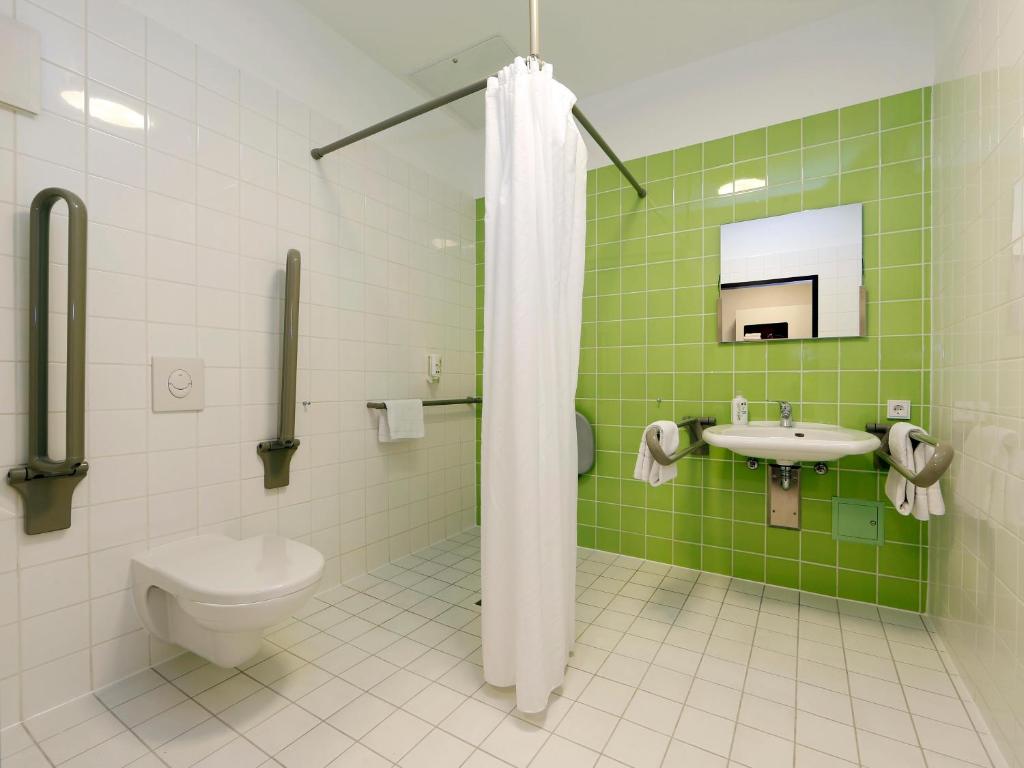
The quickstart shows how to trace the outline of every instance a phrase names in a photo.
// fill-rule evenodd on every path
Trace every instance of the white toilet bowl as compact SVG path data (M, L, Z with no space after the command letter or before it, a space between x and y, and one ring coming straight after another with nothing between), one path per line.
M131 567L135 605L144 626L161 640L179 645L223 667L236 666L253 657L261 647L263 631L285 619L305 603L318 588L325 561L318 551L302 543L276 536L260 536L242 540L216 535L203 535L163 545L133 557Z

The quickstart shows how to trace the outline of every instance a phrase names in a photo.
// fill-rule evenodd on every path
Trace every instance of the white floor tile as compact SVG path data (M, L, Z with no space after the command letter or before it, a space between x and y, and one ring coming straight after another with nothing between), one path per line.
M374 574L328 591L273 629L257 655L238 670L222 669L188 653L33 719L26 727L4 731L4 768L50 768L50 762L29 736L29 731L61 768L511 768L926 768L990 768L986 746L996 749L960 678L945 669L950 660L917 615L783 589L611 554L581 550L578 562L577 642L564 681L543 713L526 715L514 709L514 690L485 686L482 671L478 534L469 532L377 569Z
M853 761L857 761L857 750L854 730L851 726L821 717L798 709L797 716L796 741L801 744L842 759Z
M617 726L604 750L606 755L634 768L658 768L661 764L670 740L669 736L622 719Z
M669 746L664 760L662 764L663 768L726 768L727 762L725 758L684 742L676 740L672 740Z
M326 723L321 723L275 754L275 759L286 768L323 768L333 761L353 744L352 740Z
M530 768L592 768L599 757L599 753L555 735L554 734L544 745L530 764Z
M329 723L354 739L360 739L388 717L395 711L395 707L369 694L362 694L343 707L336 713L328 719Z
M794 742L788 739L784 739L741 724L736 727L730 760L752 768L790 768L794 760Z
M443 731L435 729L420 741L400 762L401 768L456 768L462 764L474 750L472 746Z
M407 753L432 729L431 725L401 710L396 710L360 740L369 748L396 763Z
M289 705L273 715L248 732L247 737L258 747L269 755L274 756L283 749L301 736L313 729L320 722L317 718L294 704Z
M508 716L490 733L480 746L484 750L518 768L525 768L537 753L550 734L544 730L513 716Z
M724 757L729 755L735 724L733 720L717 716L692 707L686 706L682 713L675 732L675 738L702 749Z

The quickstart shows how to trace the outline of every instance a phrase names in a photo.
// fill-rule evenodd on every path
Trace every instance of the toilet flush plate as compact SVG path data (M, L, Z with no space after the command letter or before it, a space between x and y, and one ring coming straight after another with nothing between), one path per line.
M152 362L152 407L154 412L195 411L203 410L205 403L205 367L203 359L161 357L153 357Z

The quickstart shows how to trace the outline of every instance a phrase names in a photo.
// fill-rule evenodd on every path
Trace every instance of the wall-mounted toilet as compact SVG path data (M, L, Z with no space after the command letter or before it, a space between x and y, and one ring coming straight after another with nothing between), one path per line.
M261 647L263 631L287 618L310 598L318 587L324 566L323 556L315 549L299 542L276 536L261 536L240 540L218 535L203 535L166 544L133 557L131 567L134 602L144 626L161 640L179 645L223 667L236 666L253 657Z

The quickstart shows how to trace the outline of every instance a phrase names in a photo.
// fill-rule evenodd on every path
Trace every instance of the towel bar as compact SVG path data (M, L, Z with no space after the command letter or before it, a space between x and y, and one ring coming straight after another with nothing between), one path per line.
M670 456L665 454L653 430L645 430L645 440L652 457L663 466L668 466L689 455L708 455L709 447L702 437L703 427L716 425L716 419L712 417L706 418L688 417L677 423L680 428L685 428L690 436L690 445L674 453Z
M482 404L482 397L469 396L469 397L450 399L423 400L423 407L465 404ZM366 407L370 409L386 409L386 404L381 401L371 401L366 403Z
M279 434L277 438L258 443L257 452L264 464L264 488L269 489L284 487L290 483L290 460L301 442L294 437L296 396L296 384L301 257L299 251L292 249L287 252L280 401L279 408Z
M10 469L6 480L22 497L25 504L24 524L25 534L32 535L70 528L72 496L77 485L86 476L89 467L84 458L84 427L87 249L87 209L82 200L72 192L58 188L46 188L35 195L30 208L30 249L29 432L27 465ZM65 440L65 459L52 460L48 454L48 419L49 263L50 219L53 206L62 199L66 202L69 215Z
M954 456L954 450L949 444L936 441L933 437L920 430L912 430L909 435L912 440L934 446L935 452L925 467L919 472L906 468L894 459L889 451L888 440L890 425L875 423L868 423L864 430L880 437L881 445L874 453L879 466L888 465L917 487L928 487L935 484L948 469Z

